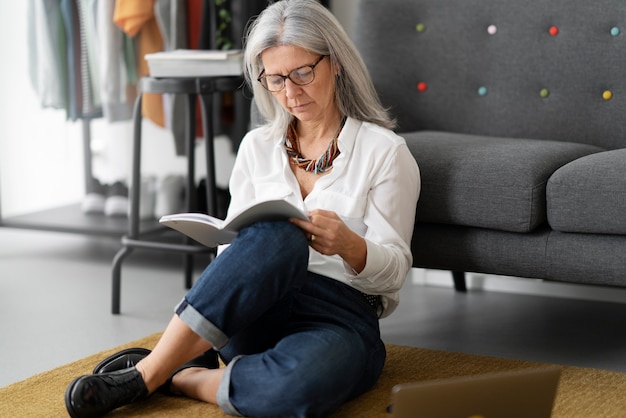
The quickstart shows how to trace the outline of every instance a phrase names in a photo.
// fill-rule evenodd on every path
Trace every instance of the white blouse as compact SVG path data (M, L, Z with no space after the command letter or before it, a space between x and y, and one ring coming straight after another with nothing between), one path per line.
M410 245L421 183L419 169L403 138L391 131L373 124L348 118L338 140L340 155L335 159L331 173L319 178L310 194L303 200L298 182L289 165L289 161L283 146L284 137L270 138L263 127L252 130L244 138L240 146L230 181L231 203L228 211L233 213L255 201L284 199L306 212L317 208L335 212L354 231L365 238L367 246L366 268L358 274L338 256L325 256L310 248L309 271L341 281L365 293L381 295L384 309L383 316L389 315L398 305L398 294L412 265Z

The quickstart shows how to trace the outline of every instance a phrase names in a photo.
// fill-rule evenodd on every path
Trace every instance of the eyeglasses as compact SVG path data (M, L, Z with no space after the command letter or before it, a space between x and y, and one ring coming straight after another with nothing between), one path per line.
M287 79L291 80L294 84L301 86L307 85L313 82L315 77L314 68L328 55L323 55L313 64L300 67L293 70L287 75L280 75L276 74L270 75L264 75L265 69L257 79L265 89L271 92L278 92L284 89L286 80Z

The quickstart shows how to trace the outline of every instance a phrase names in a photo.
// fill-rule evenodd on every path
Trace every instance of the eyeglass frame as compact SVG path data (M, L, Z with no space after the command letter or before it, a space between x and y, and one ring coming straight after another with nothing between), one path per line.
M324 58L330 55L321 55L319 59L315 63L311 65L304 65L294 69L290 71L288 75L274 74L265 74L265 68L261 73L257 79L257 81L261 84L263 88L270 92L275 93L282 91L286 85L286 80L289 79L294 84L299 86L303 86L311 84L315 79L315 73L314 69ZM292 74L297 71L307 67L310 68L313 75L312 79L309 82L301 84L293 80L291 77ZM266 78L270 76L277 77L282 77L282 87L277 90L270 90L267 84Z

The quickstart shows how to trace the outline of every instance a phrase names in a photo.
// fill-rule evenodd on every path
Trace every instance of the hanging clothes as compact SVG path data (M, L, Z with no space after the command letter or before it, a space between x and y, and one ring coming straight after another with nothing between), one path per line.
M204 14L209 12L209 7L205 7L204 0L187 0L189 12L187 26L187 34L190 49L199 49L200 45L204 49L209 49L213 46L210 43L206 43L206 39L202 34L203 30L202 25L203 21L209 23L205 19ZM208 26L207 31L208 33Z
M146 54L163 51L163 39L155 17L154 8L155 0L117 0L115 6L113 20L129 37L137 37L137 54L138 58L137 71L138 77L149 76L149 69L147 63L144 57ZM142 115L152 121L159 126L164 127L164 113L161 95L157 94L143 94Z
M97 64L95 49L93 42L92 26L88 21L87 0L60 0L60 9L64 31L66 49L65 57L66 93L66 110L68 118L73 121L84 118L96 118L102 116L102 111L98 91L96 87L95 76Z
M187 30L189 16L187 4L189 0L156 0L155 11L157 22L160 28L164 43L164 50L189 49ZM173 134L176 155L186 155L185 143L186 133L187 98L186 95L174 94L165 94L162 96L165 115L165 125Z
M65 109L67 100L66 94L65 59L66 50L65 33L61 17L60 4L59 0L29 0L27 7L27 38L29 57L29 75L32 86L40 101L43 108Z
M99 91L99 81L97 58L95 42L94 38L95 34L93 15L89 13L89 2L92 0L76 0L74 3L75 11L75 33L78 33L77 54L76 58L80 76L79 80L81 93L77 100L81 100L79 106L81 115L95 116L95 114L101 112L101 105Z
M68 119L92 118L104 116L109 122L131 119L139 79L150 74L144 55L149 53L175 49L215 49L215 4L207 0L28 0L29 75L34 89L40 99L42 106L65 110ZM173 134L177 155L185 155L187 97L155 94L144 94L142 114L159 126L168 128ZM229 106L232 95L225 93L214 97L213 123L218 131L231 124ZM237 32L242 32L243 26L254 9L263 9L265 0L251 5L245 2L233 6L233 16L240 20ZM195 132L197 137L203 137L203 130L200 103L195 104L196 122ZM232 38L239 41L241 33Z
M125 51L133 42L126 43L124 34L112 23L114 0L28 0L28 23L29 67L31 83L40 99L42 107L66 110L66 115L69 120L100 117L104 114L110 121L130 119L134 95L127 93L136 90L136 74L129 78L129 73L136 73L134 52L131 60L125 59ZM113 77L109 67L111 60L108 56L116 56L115 65L123 75L124 88L120 90L116 83L120 77ZM109 42L114 35L117 42ZM127 88L132 83L132 89Z
M164 50L187 49L211 49L214 42L211 35L211 8L208 1L202 0L156 0L155 7L155 14L164 43ZM165 116L165 126L173 133L176 155L186 155L186 140L187 134L186 119L188 103L186 95L167 95L162 96ZM201 106L198 100L195 106L196 118L195 133L196 137L203 137L203 130Z
M109 123L132 119L132 107L137 94L137 77L136 54L134 41L123 32L113 21L115 5L116 0L90 0L90 9L94 17L98 62L98 71L100 99L102 104L103 115Z

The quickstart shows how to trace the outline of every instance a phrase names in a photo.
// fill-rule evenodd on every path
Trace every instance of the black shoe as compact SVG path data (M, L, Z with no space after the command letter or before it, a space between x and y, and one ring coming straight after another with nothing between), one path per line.
M65 404L70 416L74 418L89 418L101 416L117 408L148 397L148 390L139 371L134 367L130 368L109 373L82 376L74 380L68 387L65 393Z
M199 367L209 369L216 369L220 367L219 364L218 355L216 351L211 349L199 356L186 363L182 366L178 368L172 373L168 379L163 385L159 387L158 391L164 394L169 395L176 395L176 393L171 390L171 386L173 377L179 372L185 369L195 367Z
M106 373L125 369L136 366L138 362L150 354L151 350L143 348L130 348L118 352L106 358L96 365L92 373L95 374Z

